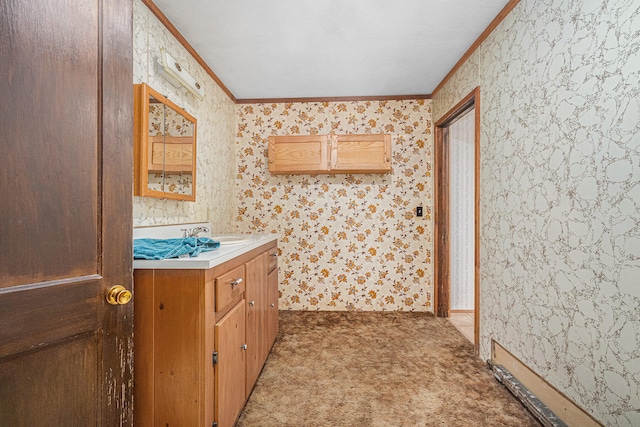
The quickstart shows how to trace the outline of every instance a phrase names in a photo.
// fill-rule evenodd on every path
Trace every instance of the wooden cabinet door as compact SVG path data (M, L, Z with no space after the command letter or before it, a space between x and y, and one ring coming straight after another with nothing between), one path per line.
M278 268L276 267L268 273L267 294L268 303L267 326L267 353L269 352L275 341L278 333L278 300L279 296L278 285Z
M259 375L266 358L266 354L265 349L267 344L265 334L267 327L267 268L268 254L265 252L245 264L247 281L246 292L246 335L247 349L246 356L247 360L246 377L246 391L248 397Z
M300 135L296 136L269 136L269 149L268 153L269 161L269 171L273 174L300 173L325 173L329 170L328 135Z
M215 371L215 383L216 387L215 394L216 403L215 412L215 418L219 427L232 427L237 419L244 405L246 395L245 388L245 362L246 352L244 348L246 344L245 335L245 300L241 300L215 325L215 347L218 354L218 361Z
M331 166L332 170L336 172L365 173L385 173L391 171L391 136L387 134L378 134L374 135L332 135Z
M119 426L132 424L132 324L133 304L111 305L105 301L105 291L116 284L132 289L132 195L132 4L130 0L91 1L53 0L3 0L0 7L0 146L4 161L0 173L0 422L2 426Z

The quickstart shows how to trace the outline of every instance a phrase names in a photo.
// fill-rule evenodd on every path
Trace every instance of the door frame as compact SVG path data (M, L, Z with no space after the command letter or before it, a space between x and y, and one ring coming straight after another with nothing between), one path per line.
M474 347L476 355L479 354L480 271L480 245L479 241L480 233L479 229L480 223L480 87L478 86L467 95L435 123L434 160L435 197L434 258L434 275L436 282L434 293L434 303L437 317L450 317L450 312L449 229L449 172L448 127L459 118L474 107L475 131L474 139L475 151L474 203L475 209L474 230Z

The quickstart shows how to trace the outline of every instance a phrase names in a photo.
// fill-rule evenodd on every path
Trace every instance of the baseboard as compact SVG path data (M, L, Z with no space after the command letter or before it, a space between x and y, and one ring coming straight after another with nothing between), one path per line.
M568 426L585 427L604 427L600 423L565 395L550 384L500 345L496 341L492 340L492 358L491 363L495 365L501 365L551 411Z

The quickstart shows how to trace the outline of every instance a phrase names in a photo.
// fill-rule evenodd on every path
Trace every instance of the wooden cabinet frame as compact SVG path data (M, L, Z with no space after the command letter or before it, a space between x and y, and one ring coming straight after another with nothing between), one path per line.
M341 135L322 135L270 136L268 149L269 165L269 171L273 174L326 174L349 173L386 173L391 172L391 135L385 134Z

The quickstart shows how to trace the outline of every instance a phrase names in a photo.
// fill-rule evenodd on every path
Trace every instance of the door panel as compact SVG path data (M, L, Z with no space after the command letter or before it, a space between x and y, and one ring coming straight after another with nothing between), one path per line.
M132 135L132 55L131 32L132 6L130 0L90 1L55 0L43 2L8 0L0 2L0 89L0 141L5 161L0 173L0 351L0 425L95 425L110 426L131 424L132 305L109 306L103 297L107 289L116 284L131 289Z
M95 284L99 279L80 280L76 283L40 284L32 289L22 290L14 288L7 288L0 295L0 325L0 355L9 355L32 349L73 336L96 330L99 322L95 307L102 304L102 300L98 294Z
M0 117L3 157L12 161L5 161L1 172L3 201L0 231L5 243L0 249L0 288L66 278L72 271L74 276L98 273L97 197L98 127L99 94L98 89L98 2L55 2L49 7L24 0L3 1L0 48L2 52L0 75L10 77L2 83L2 113ZM59 23L67 21L71 29Z
M21 426L28 427L48 424L47 420L55 420L54 425L78 426L87 425L87 421L96 419L97 408L95 403L98 394L96 355L98 337L93 333L89 333L14 357L0 359L0 425L17 427ZM47 383L48 387L42 387L41 383ZM72 401L74 406L66 406ZM56 369L50 369L51 364Z

